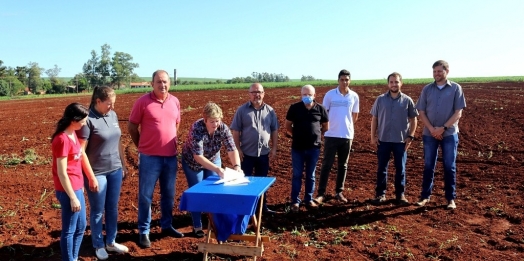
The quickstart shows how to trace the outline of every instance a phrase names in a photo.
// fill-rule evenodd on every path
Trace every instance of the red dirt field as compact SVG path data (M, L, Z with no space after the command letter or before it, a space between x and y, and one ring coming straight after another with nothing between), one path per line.
M332 199L317 210L308 210L302 206L298 214L289 212L289 201L291 186L290 140L284 136L283 127L288 106L299 100L300 88L266 89L265 102L275 108L281 125L277 160L272 162L270 174L278 179L268 192L268 205L279 213L272 216L263 216L262 233L271 237L260 260L524 260L524 173L524 83L463 84L467 105L460 123L460 141L457 162L457 210L451 211L445 210L441 161L437 167L436 181L430 206L419 208L414 205L399 207L390 203L380 206L372 206L366 201L374 196L376 161L374 148L369 143L370 121L370 109L377 95L386 91L386 86L357 86L351 87L360 95L360 112L349 163L345 194L350 203L340 205ZM4 101L0 102L0 132L2 137L0 151L0 260L59 260L60 210L53 207L56 202L51 175L50 136L66 105L76 101L88 104L91 96L71 96L62 98ZM152 208L153 218L151 235L153 248L141 249L137 244L137 151L127 131L127 119L134 101L142 94L118 95L115 109L120 118L127 163L132 173L124 180L119 209L119 233L116 241L130 247L129 255L110 255L109 260L202 260L202 254L197 251L197 243L204 241L191 236L191 217L178 209L180 197L188 185L179 164L173 226L187 234L185 238L177 239L161 236L159 225L159 197L157 188ZM209 101L217 102L224 110L224 120L228 125L237 107L248 100L247 85L245 90L173 92L180 100L183 111L180 135L180 147L185 141L190 124L201 116L203 105ZM413 143L408 154L406 195L411 202L417 201L421 188L423 161L422 144L419 138ZM89 226L81 247L80 260L96 260L92 247ZM417 101L422 85L403 86L403 91ZM13 158L22 158L31 148L37 156L32 164L26 161L17 163ZM211 255L212 260L246 260L244 256ZM323 96L333 86L317 88L317 100L321 101ZM333 194L336 169L333 168L327 190ZM393 175L390 175L388 197L393 198ZM420 121L416 136L420 138L422 125ZM224 159L225 166L231 165Z

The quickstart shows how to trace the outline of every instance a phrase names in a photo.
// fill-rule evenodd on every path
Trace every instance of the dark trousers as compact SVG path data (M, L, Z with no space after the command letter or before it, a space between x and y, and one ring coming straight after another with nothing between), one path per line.
M347 169L347 165L349 157L352 141L351 139L341 138L325 137L324 144L324 153L323 157L318 190L317 196L324 196L325 194L330 171L333 165L335 159L335 155L339 156L338 157L337 162L338 162L338 166L335 192L338 194L344 190L344 184L346 177Z
M249 156L244 154L244 157L241 163L241 168L246 176L267 177L269 170L269 154L261 155L258 157ZM267 210L266 199L266 194L264 194L263 210Z
M396 171L395 176L395 180L394 184L396 198L400 198L404 194L406 181L405 164L406 166L407 154L405 150L406 143L384 142L380 141L377 147L378 168L377 169L376 197L386 195L387 183L388 169L390 158L393 153L394 162L394 166Z

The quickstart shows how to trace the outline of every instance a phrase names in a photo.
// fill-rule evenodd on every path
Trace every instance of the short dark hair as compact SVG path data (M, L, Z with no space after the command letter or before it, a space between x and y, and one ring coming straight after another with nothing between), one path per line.
M349 76L350 80L351 79L351 75L349 71L345 69L343 69L339 72L337 80L338 79L340 79L340 76L347 76L345 75Z
M438 66L442 66L444 70L449 70L449 66L448 62L447 62L443 60L439 60L435 62L432 67L433 69Z
M157 70L153 73L152 77L152 81L154 81L154 79L157 74L162 72L166 74L168 77L169 79L169 75L167 71L163 70Z
M389 83L389 78L392 76L398 76L400 80L400 82L402 82L402 78L401 74L397 72L392 72L394 73L389 74L387 78L387 82Z

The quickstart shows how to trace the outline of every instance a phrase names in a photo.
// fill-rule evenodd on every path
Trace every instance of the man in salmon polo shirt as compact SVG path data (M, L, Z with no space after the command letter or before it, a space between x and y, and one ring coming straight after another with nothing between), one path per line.
M158 70L153 73L152 87L153 91L144 95L137 100L132 108L128 124L128 129L134 144L138 147L139 157L139 177L138 212L139 246L149 248L151 244L149 238L151 218L151 203L156 182L159 182L161 197L160 201L161 215L160 223L163 234L180 239L184 235L172 227L172 210L174 206L175 187L177 168L177 132L180 125L180 105L179 100L168 92L170 87L170 78L167 72L163 70Z

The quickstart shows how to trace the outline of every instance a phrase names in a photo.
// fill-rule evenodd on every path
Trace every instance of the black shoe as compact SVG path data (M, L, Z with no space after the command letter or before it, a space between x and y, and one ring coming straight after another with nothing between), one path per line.
M166 228L162 229L162 234L168 236L176 238L180 238L184 237L184 234L178 231L172 227L168 228Z
M139 239L139 246L143 247L144 248L150 248L151 244L149 237L149 234L140 234Z
M203 238L206 234L202 231L204 230L198 229L200 230L193 230L193 233L196 238Z

